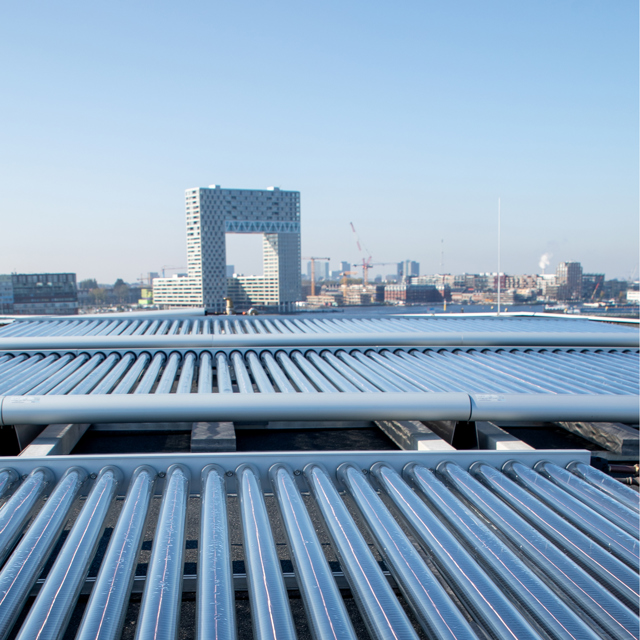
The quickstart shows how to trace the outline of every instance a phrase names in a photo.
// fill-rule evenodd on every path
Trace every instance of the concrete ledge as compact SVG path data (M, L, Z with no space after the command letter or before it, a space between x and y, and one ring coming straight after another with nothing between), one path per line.
M640 445L639 433L637 429L621 423L599 422L558 422L557 424L565 429L586 439L614 453L622 455L628 455L637 459Z
M480 421L476 423L476 431L479 450L480 449L520 451L525 450L533 450L534 448L514 436L491 422L486 422Z
M43 432L47 425L28 425L16 424L14 427L16 434L20 451L24 450L38 436Z
M402 449L407 450L439 451L456 450L452 446L427 427L422 422L416 421L388 421L376 421L375 424L398 446Z
M192 424L191 437L191 452L211 452L236 451L236 439L234 426L233 422L197 422Z
M474 422L450 420L440 420L436 421L421 421L424 426L432 431L455 449L471 449L477 447L477 436Z
M36 457L54 455L68 455L73 449L89 427L89 424L52 424L48 426L19 455L23 457Z

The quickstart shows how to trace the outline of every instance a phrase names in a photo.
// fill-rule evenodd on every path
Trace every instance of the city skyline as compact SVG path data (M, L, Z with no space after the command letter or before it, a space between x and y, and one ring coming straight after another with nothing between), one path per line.
M519 5L496 0L480 5L465 0L453 5L412 2L396 8L384 3L325 3L319 8L282 1L268 8L254 2L213 7L197 1L190 8L133 6L125 14L107 4L42 6L35 12L20 4L3 8L0 49L10 63L2 72L7 99L0 107L6 127L1 154L4 180L0 195L4 243L0 272L76 272L79 278L134 281L142 274L186 263L182 192L192 185L218 183L234 188L277 186L302 192L302 255L332 256L332 270L343 260L361 261L349 225L352 221L374 262L418 261L424 273L496 272L497 268L497 200L502 200L502 272L537 273L542 255L549 255L548 273L564 261L580 261L587 272L606 273L608 278L638 277L638 5L629 1ZM244 249L230 240L227 261L246 274L261 274L261 252ZM192 29L187 43L181 33L186 21Z

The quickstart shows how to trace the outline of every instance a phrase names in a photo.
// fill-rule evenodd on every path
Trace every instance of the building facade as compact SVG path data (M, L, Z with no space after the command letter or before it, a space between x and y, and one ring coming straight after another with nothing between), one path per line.
M583 273L581 263L577 262L560 262L556 271L556 279L558 287L557 300L582 300L582 283Z
M75 273L50 273L46 274L15 274L0 276L0 308L3 313L22 315L74 315L78 313L78 297Z
M583 274L582 281L582 296L584 300L588 302L601 297L604 295L605 274Z
M0 314L13 314L13 304L14 300L13 295L13 287L11 275L0 275Z
M276 307L280 310L290 310L295 302L301 299L300 208L300 193L295 191L283 191L275 187L264 190L224 189L217 185L207 188L187 189L186 195L187 256L188 276L173 278L158 278L154 280L154 303L160 305L178 307L202 307L221 313L225 307L225 298L239 296L234 302L237 306L255 305ZM226 277L226 233L259 233L263 235L263 275Z
M386 285L384 288L384 302L402 302L406 304L435 303L441 302L444 298L435 286L427 284L396 284L394 285Z

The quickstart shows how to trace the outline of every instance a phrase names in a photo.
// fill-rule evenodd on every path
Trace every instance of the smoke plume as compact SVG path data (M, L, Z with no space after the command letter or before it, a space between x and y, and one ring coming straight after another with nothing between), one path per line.
M553 255L549 253L546 253L541 256L539 263L539 266L543 273L544 273L546 267L550 265L550 259Z

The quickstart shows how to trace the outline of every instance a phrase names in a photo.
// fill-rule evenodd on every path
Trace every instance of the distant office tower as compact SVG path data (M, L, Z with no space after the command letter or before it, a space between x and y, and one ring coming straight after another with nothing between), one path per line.
M195 188L186 190L187 252L188 275L184 277L162 278L154 280L154 302L159 305L202 307L215 311L224 311L227 294L243 305L275 306L282 310L289 310L296 301L301 299L300 214L300 193L295 191L283 191L274 187L265 190L223 189L216 185L208 188ZM225 233L259 233L263 235L263 276L243 276L227 279Z
M558 287L557 300L581 300L582 296L582 268L580 262L563 262L558 265L556 272L556 278Z
M419 276L420 274L419 263L414 261L406 260L399 263L397 269L397 274L399 278L406 277L404 278Z
M341 261L340 266L341 273L342 272L346 272L351 271L351 263L347 261Z
M235 273L235 269L234 265L226 265L226 277L229 278L233 277L234 273Z
M5 313L43 315L73 315L78 313L78 299L75 273L50 273L46 274L15 274L0 276L0 307Z
M407 260L405 263L405 267L404 272L405 276L410 277L416 277L420 275L420 266L418 262L414 261Z
M329 279L329 262L325 261L315 260L314 275L316 281L327 280ZM311 281L312 273L312 262L308 261L306 264L306 279Z

